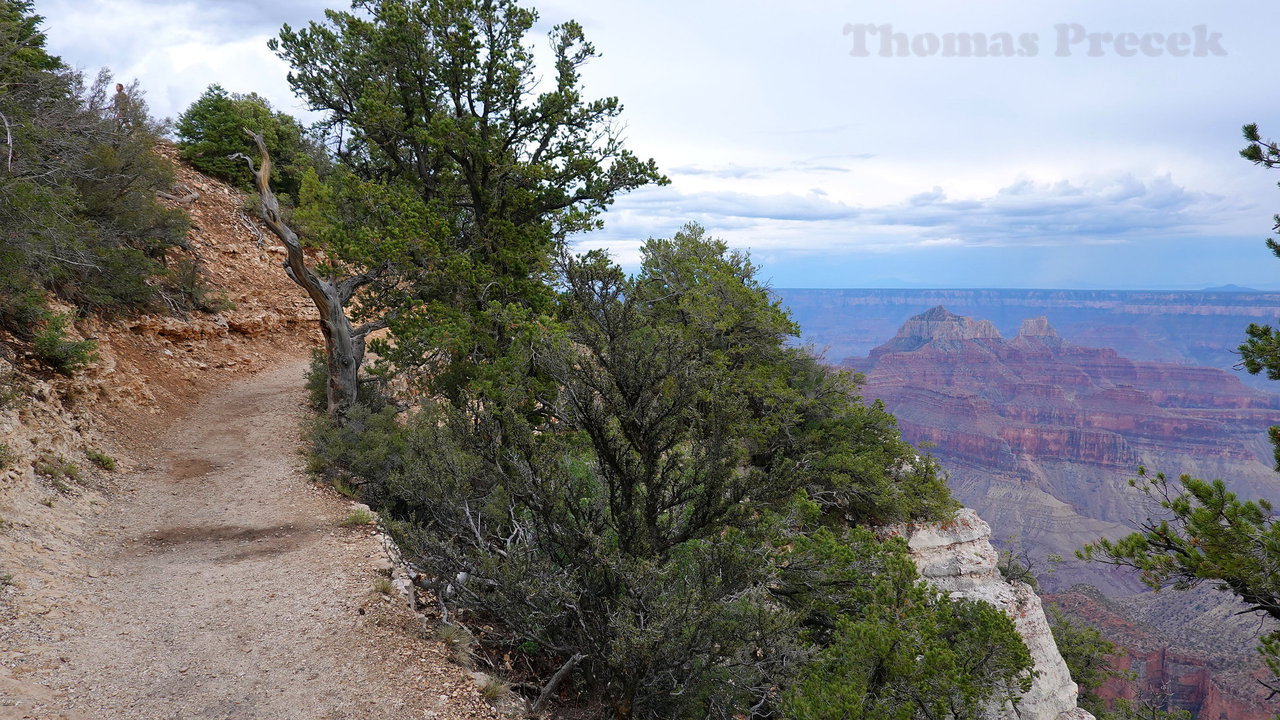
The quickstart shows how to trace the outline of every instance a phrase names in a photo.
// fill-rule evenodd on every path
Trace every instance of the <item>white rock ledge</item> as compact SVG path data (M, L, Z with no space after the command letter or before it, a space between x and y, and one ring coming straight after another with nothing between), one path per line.
M1031 587L1021 582L1010 583L1001 576L997 568L998 554L990 542L991 528L973 509L963 508L951 522L939 524L895 526L887 529L888 533L906 537L911 553L922 576L933 585L956 596L988 602L998 607L1012 618L1034 661L1037 674L1030 689L1016 705L993 709L988 720L1094 720L1092 715L1077 706L1077 688L1055 644L1040 600Z

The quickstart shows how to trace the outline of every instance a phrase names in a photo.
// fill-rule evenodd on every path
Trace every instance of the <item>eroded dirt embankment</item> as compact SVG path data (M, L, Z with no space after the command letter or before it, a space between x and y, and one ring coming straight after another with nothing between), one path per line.
M318 340L313 307L280 269L281 250L248 218L243 193L178 163L174 147L160 148L174 163L193 226L187 242L216 306L212 312L77 321L74 336L97 340L99 360L70 379L42 370L23 343L0 336L0 438L13 460L0 469L0 718L188 719L193 718L490 718L467 671L447 662L441 645L421 639L420 621L398 602L374 590L386 558L372 529L340 528L350 502L305 478L298 449L306 356ZM114 470L93 463L96 451L114 460Z

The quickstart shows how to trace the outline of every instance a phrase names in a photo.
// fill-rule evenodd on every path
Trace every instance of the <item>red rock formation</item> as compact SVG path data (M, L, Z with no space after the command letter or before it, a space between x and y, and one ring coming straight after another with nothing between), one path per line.
M1062 340L1044 318L1026 319L1015 339L1002 339L991 323L960 317L939 306L907 321L894 338L847 365L866 373L865 396L884 400L911 442L926 443L952 475L957 494L1006 533L1017 533L1031 550L1067 554L1100 533L1118 534L1127 530L1136 496L1127 483L1141 465L1171 473L1230 478L1241 495L1280 499L1280 488L1268 465L1265 429L1280 421L1280 397L1246 387L1230 374L1213 368L1129 361L1111 350L1077 346Z
M1268 699L1268 691L1255 680L1266 678L1268 673L1256 654L1233 652L1240 649L1251 649L1256 623L1219 627L1216 643L1197 643L1193 636L1180 645L1170 643L1164 630L1133 620L1123 605L1084 589L1046 596L1045 601L1059 606L1071 617L1097 628L1120 649L1112 661L1115 668L1132 675L1109 680L1097 694L1105 700L1145 700L1166 708L1190 710L1198 720L1273 720L1277 705Z

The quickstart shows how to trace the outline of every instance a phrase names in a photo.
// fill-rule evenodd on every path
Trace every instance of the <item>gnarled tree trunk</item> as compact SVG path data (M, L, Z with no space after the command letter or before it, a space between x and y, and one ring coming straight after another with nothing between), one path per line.
M287 253L283 266L288 276L307 292L319 312L321 330L324 338L328 373L327 392L327 411L330 417L342 422L358 397L359 371L365 352L365 341L368 333L387 326L383 318L354 327L344 309L358 289L374 281L382 270L374 269L333 283L319 277L308 268L298 236L281 218L278 201L270 188L271 159L261 134L244 130L254 140L261 158L259 166L255 167L252 159L244 156L254 174L260 198L260 214L266 224L285 246Z

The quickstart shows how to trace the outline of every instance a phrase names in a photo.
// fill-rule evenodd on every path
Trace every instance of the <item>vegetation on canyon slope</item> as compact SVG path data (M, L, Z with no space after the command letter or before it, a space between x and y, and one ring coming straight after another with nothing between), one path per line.
M67 320L49 311L46 292L75 307L77 312L108 314L165 306L179 309L197 306L202 301L196 274L184 273L182 258L169 252L184 245L188 223L185 213L164 208L156 198L174 183L170 167L152 151L164 129L149 119L143 97L135 85L113 94L111 76L104 71L91 80L45 51L45 39L29 0L8 0L0 5L0 127L5 134L0 150L0 326L24 340L37 341L36 354L61 372L70 372L87 360L89 348L64 339Z
M314 426L314 468L379 506L412 556L437 576L437 593L449 618L475 622L486 653L521 671L520 684L601 707L616 717L978 717L987 702L1016 697L1029 681L1030 659L1009 618L989 604L948 599L920 582L900 540L880 540L865 527L889 522L945 519L955 506L935 466L903 442L884 408L860 403L852 377L828 371L792 342L798 330L756 276L754 265L692 224L671 239L647 241L641 271L629 276L601 252L574 257L565 246L570 234L597 227L602 209L620 192L663 180L652 161L640 161L624 149L614 125L622 106L615 99L583 100L579 68L596 53L573 22L553 29L554 89L535 96L533 57L525 42L536 15L512 2L359 2L366 14L329 13L327 23L283 31L275 47L292 64L295 89L328 113L320 128L346 132L329 178L305 177L292 223L334 263L320 274L369 278L351 304L356 318L389 326L375 374L397 389L392 398L367 383L335 405L332 356L317 370L329 413ZM265 172L257 187L271 203Z

